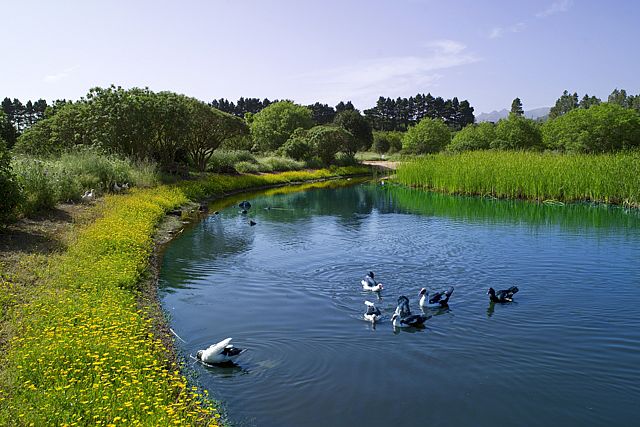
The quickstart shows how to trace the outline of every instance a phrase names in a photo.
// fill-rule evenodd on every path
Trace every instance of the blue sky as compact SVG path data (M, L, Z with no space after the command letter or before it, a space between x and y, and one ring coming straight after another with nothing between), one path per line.
M509 107L513 98L520 97L526 109L552 105L564 89L605 98L616 87L633 94L640 93L640 57L638 53L640 2L591 0L485 1L400 0L378 1L333 0L313 1L274 0L156 1L2 1L3 59L0 69L0 97L26 99L78 99L94 86L120 85L124 87L147 86L155 91L169 90L202 99L250 97L290 99L303 104L318 101L334 105L341 100L352 100L358 109L372 107L379 95L409 97L417 92L469 100L478 113Z

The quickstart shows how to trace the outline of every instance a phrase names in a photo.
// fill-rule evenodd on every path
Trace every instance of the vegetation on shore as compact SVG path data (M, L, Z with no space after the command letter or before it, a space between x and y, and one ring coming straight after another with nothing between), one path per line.
M152 235L167 211L194 200L244 189L325 178L341 174L362 172L364 168L337 168L332 171L327 170L290 172L274 175L207 176L200 179L145 189L134 189L124 195L109 195L92 209L98 209L99 219L80 229L66 251L49 257L45 267L34 274L38 277L30 287L20 286L2 274L2 319L10 324L13 332L0 356L0 424L43 425L168 425L173 424L216 425L220 415L199 390L190 387L160 340L156 337L146 308L138 308L139 281L145 273L153 246Z
M457 154L441 154L426 156L401 164L396 175L398 182L411 186L449 193L490 196L502 198L522 198L542 201L551 199L561 201L584 201L609 203L640 207L640 152L608 154L564 154L506 151L474 151Z

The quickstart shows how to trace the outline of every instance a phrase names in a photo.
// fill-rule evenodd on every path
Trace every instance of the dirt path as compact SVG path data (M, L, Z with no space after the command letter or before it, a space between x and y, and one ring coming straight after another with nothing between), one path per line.
M383 169L396 170L400 162L396 161L376 160L370 160L368 161L362 161L363 164L379 167Z

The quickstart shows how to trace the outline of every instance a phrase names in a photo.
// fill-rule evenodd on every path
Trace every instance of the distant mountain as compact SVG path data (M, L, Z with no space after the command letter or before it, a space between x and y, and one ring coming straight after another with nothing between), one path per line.
M475 116L477 122L496 122L501 119L508 117L509 110L503 109L499 111L493 111L489 113L481 113ZM533 119L546 119L546 117L549 113L551 107L543 107L525 111L525 117Z

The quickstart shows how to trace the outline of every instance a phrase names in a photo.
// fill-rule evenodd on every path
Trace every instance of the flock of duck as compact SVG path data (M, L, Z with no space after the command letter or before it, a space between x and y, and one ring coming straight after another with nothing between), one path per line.
M397 303L397 307L391 319L392 324L394 328L421 327L428 318L426 314L412 314L410 309L409 298L402 294L398 299ZM455 288L450 286L447 290L433 293L431 296L426 288L422 288L419 293L419 306L424 309L431 308L441 308L448 307L448 303ZM489 287L488 294L491 302L496 303L503 303L512 302L514 294L519 290L517 286L513 286L508 289L496 291ZM374 273L370 271L361 282L363 289L368 291L379 292L384 289L383 284L376 281ZM382 314L372 301L364 301L367 308L363 319L375 323L381 318Z
M195 359L206 365L213 365L231 362L247 349L236 348L231 342L231 337L212 345L206 349L197 351ZM412 314L408 296L402 295L397 299L397 306L391 320L393 328L421 328L429 317L425 314ZM446 290L430 294L426 288L422 288L419 293L419 306L423 309L438 308L446 308L455 288L450 287ZM505 303L512 302L514 296L519 290L517 286L513 286L507 289L497 291L490 287L487 292L492 303ZM379 292L384 289L383 284L376 281L374 272L370 271L360 282L364 291ZM374 324L382 318L382 312L372 301L365 301L366 309L363 318Z

